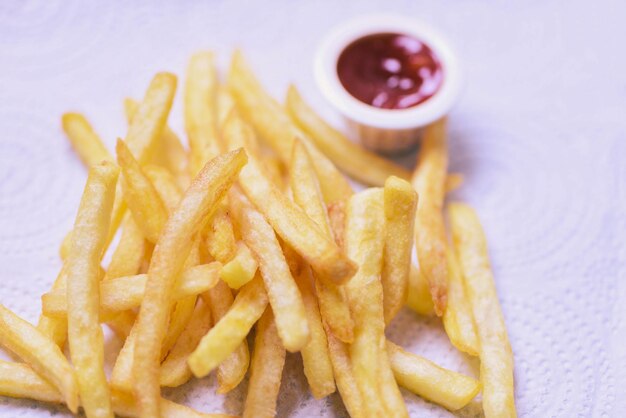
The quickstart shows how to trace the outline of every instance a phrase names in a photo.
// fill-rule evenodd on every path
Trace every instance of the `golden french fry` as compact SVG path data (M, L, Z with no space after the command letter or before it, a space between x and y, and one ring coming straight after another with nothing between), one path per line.
M154 250L148 273L148 279L144 296L135 328L137 328L133 366L134 382L133 388L143 416L159 417L160 409L157 401L159 397L159 364L161 349L167 326L167 321L171 304L171 290L194 242L193 237L201 228L207 217L212 214L218 203L235 180L240 170L247 160L244 150L238 150L219 156L207 163L194 180L175 211L169 218Z
M243 242L237 242L237 251L235 256L227 263L223 266L220 272L220 277L231 289L238 289L253 279L258 268L258 262L247 245Z
M281 237L292 247L322 276L338 284L344 283L354 274L356 267L343 253L334 242L324 235L319 227L296 204L291 201L272 183L265 177L258 161L251 157L247 166L242 169L239 178L239 183L248 197ZM226 123L224 130L224 136L230 149L237 147L247 147L248 143L255 141L254 132L232 111L229 119ZM279 331L281 329L279 317L278 322ZM276 316L280 317L280 313L275 311ZM289 345L285 344L287 349L291 351Z
M211 310L208 304L199 301L195 308L193 316L169 353L165 361L161 364L160 373L160 382L161 386L172 387L176 387L185 383L191 378L192 374L188 366L187 361L189 356L197 346L202 337L210 330L212 322L211 315Z
M335 164L342 170L356 180L372 186L383 186L388 176L394 176L409 180L412 173L398 165L367 150L346 138L342 133L331 126L318 115L303 99L295 87L290 85L287 94L286 107L290 117L314 142L317 147Z
M475 379L443 368L424 358L406 351L391 342L387 341L387 351L393 372L396 379L401 386L429 401L433 402L453 411L463 408L480 392L480 383Z
M315 172L306 149L300 142L296 141L294 145L290 170L290 184L294 200L305 212L322 230L328 239L333 238L329 217L321 193ZM354 324L342 289L338 286L315 277L315 286L319 303L319 308L323 318L335 335L344 342L352 342Z
M299 137L304 141L313 161L324 197L327 203L344 200L352 194L352 188L346 179L336 168L328 158L315 147L306 136L295 127L280 104L268 95L248 67L239 51L236 51L233 56L228 76L228 86L238 108L245 117L276 152L285 165L289 164L294 140Z
M253 208L242 194L238 193L238 189L232 188L230 196L234 215L244 240L254 254L259 264L259 270L263 279L270 303L274 309L275 319L280 336L286 349L292 352L298 351L307 344L310 334L304 303L299 290L294 280L280 245L272 228L268 223L263 215Z
M110 384L113 391L132 393L133 387L133 378L132 374L133 368L133 361L135 352L136 330L136 326L133 326L125 341L123 346L116 359L111 375Z
M46 315L42 313L39 318L37 328L42 334L54 341L55 344L61 348L64 346L67 336L67 320L63 318L57 318ZM65 264L61 269L53 285L52 290L53 291L66 288L67 270Z
M335 392L335 385L332 365L328 349L328 343L313 286L310 269L306 266L297 278L297 282L304 301L311 337L308 343L301 349L304 371L312 393L315 398L323 398Z
M147 280L147 274L136 275L107 280L100 282L100 317L110 315L114 312L126 310L139 306L142 300ZM204 292L216 285L219 279L221 264L217 262L196 266L184 271L178 279L172 292L172 300L177 300ZM62 288L43 295L42 300L43 310L45 315L56 317L63 317L67 315L67 308L66 289Z
M449 204L449 215L453 239L465 282L466 293L471 306L478 338L479 354L481 362L480 371L485 417L516 417L516 412L514 396L513 356L498 298L488 256L486 239L479 220L475 212L470 206L459 203Z
M261 317L268 303L267 295L261 278L258 276L243 287L237 295L234 302L228 311L201 340L199 345L189 357L188 364L194 375L200 377L207 375L241 345L255 322Z
M117 159L122 171L122 187L125 199L135 221L142 231L143 235L152 243L156 243L167 220L168 216L168 211L165 205L161 199L155 187L143 171L138 163L122 140L118 139L116 147Z
M62 117L62 127L75 150L87 168L104 161L114 162L113 158L100 138L95 132L85 117L79 113L65 113Z
M220 131L228 115L235 106L233 98L228 89L225 85L220 84L217 88L216 96L217 108L217 124Z
M214 61L214 56L212 52L199 52L192 56L187 69L187 77L184 98L184 108L185 124L190 146L190 166L191 174L195 175L204 165L207 161L220 153L217 137L217 117L216 106L217 74Z
M445 189L447 194L452 192L456 190L461 187L464 181L464 177L462 174L458 173L451 173L447 175Z
M25 398L54 403L63 403L64 399L55 387L43 379L29 367L24 364L0 361L0 396L6 396L16 398ZM231 415L219 414L201 413L183 405L178 404L162 398L160 400L163 418L237 418ZM132 397L118 393L112 393L112 403L114 412L119 416L139 417L139 412Z
M419 202L415 224L416 248L421 271L428 280L436 314L440 316L444 313L447 301L447 286L448 276L446 256L447 241L443 216L443 209L448 161L448 157L446 133L446 120L444 118L426 127L423 138L416 169L413 175L412 183L419 196Z
M217 372L218 387L217 392L223 394L228 392L236 387L244 378L249 365L250 358L247 341L244 339L240 345L224 360L219 364ZM228 313L234 301L231 290L224 283L220 282L217 286L206 292L203 296L210 306L214 322L218 322L222 317Z
M343 402L350 416L354 418L361 418L366 417L365 404L362 399L353 369L349 353L349 346L335 337L329 327L325 323L325 329L327 337L329 350L329 355L333 366L333 370L337 388L341 396Z
M276 416L276 405L281 383L281 379L286 356L286 352L277 331L277 327L274 321L271 308L267 307L257 324L256 334L247 394L242 418L270 418Z
M61 399L65 401L72 412L76 413L78 406L78 385L72 368L57 345L50 339L45 336L33 326L0 304L0 344L17 355L53 385L63 395ZM6 364L2 362L0 366Z
M345 236L346 253L359 264L359 271L346 285L346 291L355 323L354 341L350 347L350 355L354 371L362 397L367 400L366 407L369 416L408 416L396 384L387 380L381 368L390 366L384 362L385 351L381 343L384 338L383 288L380 281L383 259L385 217L383 204L384 194L383 189L369 189L352 196L348 203ZM394 409L399 403L403 407L399 410ZM391 384L391 389L383 387Z
M385 228L384 254L382 276L384 311L386 325L390 322L404 305L407 299L411 259L411 253L413 246L413 235L416 209L418 198L410 183L397 177L390 177L385 181L384 194Z
M466 294L464 279L460 270L456 254L451 250L447 254L449 279L448 286L448 304L443 316L443 324L446 332L451 342L456 348L473 356L478 356L479 352L479 345L474 323L474 318L472 312L472 308Z
M82 405L89 417L113 417L110 403L110 392L104 371L104 347L102 330L99 325L99 300L100 264L106 245L119 170L112 162L106 162L91 167L72 233L72 246L68 257L67 296L68 339L72 363L76 371Z
M156 165L167 169L169 173L175 176L177 184L184 189L189 185L189 175L187 172L187 153L178 136L169 126L165 125L160 139L155 142L152 156L152 160ZM136 113L139 106L138 102L128 97L124 102L125 113L129 124Z
M163 202L167 208L169 213L172 213L178 205L182 196L182 192L176 180L171 173L162 167L155 165L148 165L143 168L146 175L152 183L157 191Z
M216 211L212 219L211 223L207 228L207 232L205 241L207 249L213 258L225 264L233 259L237 252L237 245L230 217L228 213L228 205L221 205Z
M122 231L119 243L114 252L106 272L105 280L134 275L138 273L141 267L145 250L145 245L144 237L141 231L131 215L127 214L122 224Z
M434 309L433 303L428 283L425 277L423 276L418 268L411 263L409 275L409 284L408 295L406 305L418 314L427 316L432 314Z

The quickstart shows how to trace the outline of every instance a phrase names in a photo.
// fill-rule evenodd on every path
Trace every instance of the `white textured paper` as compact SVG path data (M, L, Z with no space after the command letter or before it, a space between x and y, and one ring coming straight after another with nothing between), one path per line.
M203 48L215 49L224 64L232 48L240 46L270 92L282 96L289 81L297 82L308 100L335 123L338 119L316 90L311 73L312 52L323 34L341 20L363 13L394 12L423 19L447 33L461 56L467 83L464 96L451 116L451 170L463 173L467 182L454 196L475 205L486 229L498 288L516 361L516 399L520 417L618 417L626 415L626 59L624 49L626 9L622 1L389 1L220 1L206 2L160 1L4 0L0 6L0 301L32 322L38 318L41 294L49 288L59 267L58 245L72 224L86 173L60 131L60 115L69 109L84 112L110 147L125 131L122 98L141 96L154 72L165 69L181 75L190 53ZM451 369L473 374L477 365L450 347L439 320L424 320L405 310L388 330L390 339ZM313 400L308 394L298 355L288 356L278 409L280 417L346 416L337 394L324 401ZM215 396L213 376L164 393L167 397L205 411L240 413L246 385L225 397ZM0 417L66 416L66 409L29 401L0 398ZM450 413L404 391L412 415L416 417L449 417ZM169 121L177 132L182 133L180 95ZM119 341L109 337L106 353L110 360L119 348ZM480 407L468 407L461 416L480 416Z

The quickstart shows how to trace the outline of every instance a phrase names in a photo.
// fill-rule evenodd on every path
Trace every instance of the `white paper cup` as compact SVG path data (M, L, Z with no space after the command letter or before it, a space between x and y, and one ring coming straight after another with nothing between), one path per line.
M447 114L457 99L461 86L461 75L457 59L448 41L434 29L417 20L397 16L383 15L373 15L360 17L349 21L332 30L319 46L314 63L315 78L325 98L341 112L364 146L376 151L391 154L401 152L411 148L418 142L422 128ZM353 42L366 36L383 33L398 33L415 37L430 47L439 60L443 71L443 80L441 85L432 97L413 107L402 109L384 109L375 107L360 101L346 90L339 79L337 68L337 61L344 49Z

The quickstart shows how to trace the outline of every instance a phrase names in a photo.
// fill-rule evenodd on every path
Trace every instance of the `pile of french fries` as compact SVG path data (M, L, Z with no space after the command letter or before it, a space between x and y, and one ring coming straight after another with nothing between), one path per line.
M219 81L212 52L200 52L190 59L184 89L184 117L189 149L166 124L178 82L174 74L160 73L154 77L141 101L125 100L128 130L124 140L119 139L113 156L83 116L74 112L63 115L63 130L90 171L74 225L61 247L62 267L51 290L42 296L42 313L35 327L0 304L0 343L22 362L0 361L0 395L63 403L75 414L81 407L87 417L137 416L146 417L213 417L226 415L201 413L161 397L161 387L178 387L194 377L217 373L218 394L231 391L250 375L242 417L274 417L287 352L300 352L310 391L318 399L338 391L351 417L408 417L400 387L453 411L465 407L480 391L486 417L514 417L513 359L489 264L484 234L474 211L463 203L450 203L447 209L449 223L444 221L444 195L459 183L459 176L449 175L445 119L427 127L414 174L357 146L315 114L293 86L289 88L284 107L266 94L238 51L234 54L225 84ZM386 340L385 329L405 304L421 315L439 314L453 346L481 360L480 380L445 369ZM103 323L125 341L109 378L104 373ZM340 170L371 187L356 193ZM107 250L112 256L106 269L100 266ZM421 269L411 263L414 246ZM254 331L254 346L248 346L247 337ZM119 229L117 248L109 248ZM70 360L62 352L67 342Z

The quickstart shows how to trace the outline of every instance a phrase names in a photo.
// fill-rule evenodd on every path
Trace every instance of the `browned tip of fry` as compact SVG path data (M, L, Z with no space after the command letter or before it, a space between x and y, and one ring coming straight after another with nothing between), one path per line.
M447 286L437 285L439 286L430 286L430 290L433 301L434 306L434 310L437 316L442 316L445 311L447 304Z
M338 247L336 252L335 251L327 257L327 263L320 263L318 269L315 270L322 275L321 277L331 278L333 283L340 285L340 284L344 284L350 280L356 273L358 269L358 265L348 258Z

